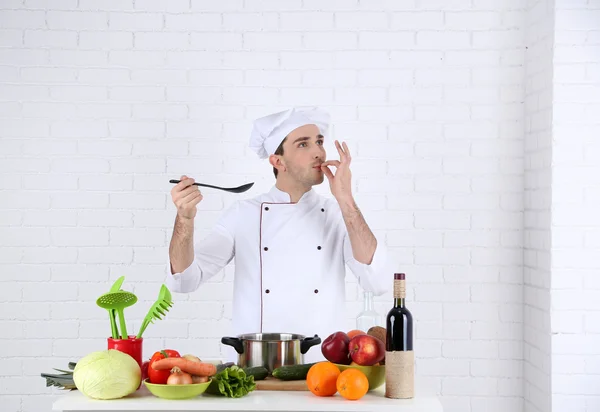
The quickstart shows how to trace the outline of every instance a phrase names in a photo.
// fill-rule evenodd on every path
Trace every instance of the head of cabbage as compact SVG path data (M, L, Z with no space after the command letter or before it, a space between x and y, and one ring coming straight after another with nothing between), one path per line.
M128 354L115 350L111 349L109 350L94 352L87 355L78 361L73 372L73 378L76 388L87 396L94 399L115 399L124 397L136 391L141 383L141 370L136 360Z

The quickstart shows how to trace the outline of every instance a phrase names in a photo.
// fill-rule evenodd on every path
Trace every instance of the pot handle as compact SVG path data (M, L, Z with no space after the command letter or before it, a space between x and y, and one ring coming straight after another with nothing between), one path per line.
M223 344L232 346L236 351L239 354L243 354L244 350L242 342L242 340L238 338L234 337L224 337L220 340Z
M300 350L302 354L306 354L306 353L312 346L317 345L321 343L321 338L316 335L315 333L314 337L307 337L305 338L301 341Z

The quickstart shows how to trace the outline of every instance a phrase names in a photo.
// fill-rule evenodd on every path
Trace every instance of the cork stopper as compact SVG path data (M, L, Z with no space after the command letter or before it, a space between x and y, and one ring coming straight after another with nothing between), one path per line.
M393 292L394 298L399 298L399 299L407 297L406 296L406 289L405 274L403 273L395 273L394 276L394 288Z

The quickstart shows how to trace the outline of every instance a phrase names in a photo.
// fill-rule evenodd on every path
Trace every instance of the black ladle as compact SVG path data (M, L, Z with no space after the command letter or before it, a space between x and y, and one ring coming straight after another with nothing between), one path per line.
M229 192L236 193L242 193L250 189L254 184L254 182L250 183L248 183L238 187L230 188L225 188L206 184L200 183L193 183L193 185L205 187L212 188ZM180 181L180 180L171 180L168 182L176 184L181 182Z

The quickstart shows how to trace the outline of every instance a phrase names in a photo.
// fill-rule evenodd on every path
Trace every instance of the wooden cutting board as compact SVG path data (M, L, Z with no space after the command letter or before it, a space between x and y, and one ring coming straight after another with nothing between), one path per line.
M285 391L309 391L305 380L283 381L270 376L263 380L255 381L257 390Z

